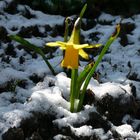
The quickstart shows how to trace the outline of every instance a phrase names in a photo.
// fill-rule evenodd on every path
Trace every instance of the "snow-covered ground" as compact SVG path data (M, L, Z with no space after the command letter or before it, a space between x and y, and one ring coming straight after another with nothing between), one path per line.
M71 113L69 110L69 104L70 78L68 78L59 65L62 59L62 52L58 49L54 52L52 52L53 57L49 60L57 72L57 76L52 76L48 67L39 55L35 58L30 54L28 53L22 48L17 47L19 44L14 41L8 41L0 35L1 40L0 43L0 117L0 137L10 128L19 127L22 121L27 119L33 116L33 112L36 112L46 114L55 115L55 119L53 120L53 124L57 124L60 129L66 126L70 128L72 133L73 133L78 137L83 136L87 137L95 134L100 140L114 139L113 132L110 128L106 133L102 127L95 128L87 123L90 119L90 114L93 113L99 114L101 117L106 118L98 109L97 104L85 105L83 110L77 113ZM140 15L136 15L130 18L124 19L123 18L122 25L130 25L134 24L134 29L126 34L128 40L125 46L120 43L123 38L123 35L117 38L110 48L108 52L104 57L97 70L99 74L99 81L92 79L88 87L95 95L96 100L100 103L105 96L109 95L115 99L119 97L122 104L128 103L128 107L122 117L122 123L117 126L114 122L110 121L109 122L113 129L120 135L122 139L140 139L140 117L128 114L132 104L129 100L133 97L137 104L140 102ZM4 28L6 35L19 34L21 30L36 26L38 30L37 32L41 34L35 36L33 32L28 37L29 32L24 30L24 34L23 37L32 43L40 47L44 47L46 42L59 40L63 40L62 32L53 38L53 34L59 32L52 29L58 26L63 27L63 24L65 17L45 14L39 11L35 11L28 7L29 6L18 5L17 12L13 14L5 12L5 9L9 0L6 4L5 1L0 1L0 32ZM92 43L100 43L104 44L114 30L116 24L121 20L120 16L114 16L104 13L102 13L98 19L91 19L97 22L96 26L86 30L81 30L81 33L84 37L86 42ZM60 133L52 138L57 140L64 139L68 138ZM27 10L33 16L30 18L23 16ZM97 41L92 37L92 33L97 33ZM81 62L80 70L84 68L85 62ZM140 111L140 104L138 104L136 112L138 115L138 108ZM78 127L73 124L84 124ZM88 20L83 19L86 26ZM45 56L50 57L50 52ZM94 57L96 61L98 56Z

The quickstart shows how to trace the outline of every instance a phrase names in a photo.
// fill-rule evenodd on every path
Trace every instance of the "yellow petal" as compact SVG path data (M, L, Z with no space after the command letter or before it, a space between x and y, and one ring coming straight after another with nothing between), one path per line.
M56 43L58 43L60 45L67 45L67 43L65 42L60 41L56 41Z
M98 48L102 46L102 44L97 44L93 45L89 45L85 48Z
M81 49L86 48L90 45L86 44L73 44L74 49Z
M65 42L58 41L54 42L50 42L45 44L50 47L55 47L59 46L61 48L59 49L65 50L66 48L66 43Z
M89 57L87 53L82 49L79 50L79 55L85 59L89 59Z
M65 42L57 41L58 45L59 47L60 45L60 49L65 50L67 45L67 43Z
M56 47L60 45L56 42L50 42L45 44L50 47Z
M73 46L67 46L67 49L66 49L64 58L61 64L62 67L65 67L71 69L78 69L78 61L79 59L78 54L79 50L74 49Z
M73 47L76 49L91 48L97 48L103 45L101 44L90 45L88 44L73 44Z

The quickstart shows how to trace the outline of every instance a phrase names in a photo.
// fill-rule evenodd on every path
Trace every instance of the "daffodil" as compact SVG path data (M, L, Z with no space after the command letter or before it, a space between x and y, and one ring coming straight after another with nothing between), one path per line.
M80 14L79 18L75 22L73 30L69 40L67 39L68 35L68 19L65 20L66 25L64 38L64 42L60 41L52 42L47 43L46 45L52 47L60 46L60 49L65 50L65 54L61 64L62 67L70 68L71 70L71 76L70 95L70 111L73 112L77 112L81 110L82 108L84 99L88 85L97 67L98 66L109 47L117 37L120 31L120 25L118 24L115 31L111 37L108 40L104 46L99 56L95 62L93 66L92 63L87 65L83 71L79 73L78 70L79 59L79 55L84 58L87 59L89 58L88 54L84 51L84 48L97 48L101 46L101 44L92 45L86 44L80 44L80 31L81 19L87 7L87 4L85 4L80 13Z
M85 44L80 44L79 37L80 39L80 23L81 19L79 18L78 18L75 23L74 26L71 36L69 40L70 41L65 42L59 41L54 42L50 42L46 44L47 46L54 47L58 46L61 48L59 49L65 50L65 55L63 60L62 61L61 66L64 67L72 69L78 69L79 57L79 55L85 59L88 59L89 57L87 53L82 49L87 48L96 48L102 45L100 44L93 45Z

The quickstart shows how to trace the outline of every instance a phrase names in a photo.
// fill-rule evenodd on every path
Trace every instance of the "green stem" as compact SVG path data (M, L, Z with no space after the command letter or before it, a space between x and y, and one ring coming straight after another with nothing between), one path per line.
M78 74L78 69L72 69L71 74L71 81L70 94L70 111L73 112L74 112L74 107L75 97L75 93L76 89L75 91L76 87L77 80Z

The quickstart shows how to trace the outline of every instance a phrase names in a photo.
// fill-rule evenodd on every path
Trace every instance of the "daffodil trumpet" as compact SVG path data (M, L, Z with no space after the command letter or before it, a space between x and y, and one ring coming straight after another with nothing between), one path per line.
M85 68L85 70L78 75L79 56L79 55L85 59L89 59L89 58L88 54L84 51L84 48L98 48L102 45L100 44L91 45L89 44L80 44L80 34L81 20L84 13L86 9L87 5L86 3L80 14L80 15L75 22L73 30L69 40L68 41L64 40L64 42L60 41L52 42L47 43L46 45L51 47L55 47L57 46L61 48L59 49L65 50L65 53L64 58L61 63L61 66L66 68L71 69L71 77L70 96L70 111L72 112L76 112L81 110L83 103L84 95L86 91L87 87L92 76L95 71L96 68L104 55L106 51L114 40L118 35L119 31L120 28L118 26L118 29L115 35L112 36L104 47L97 61L94 65L92 64L87 65ZM82 87L83 85L83 89L81 89Z

